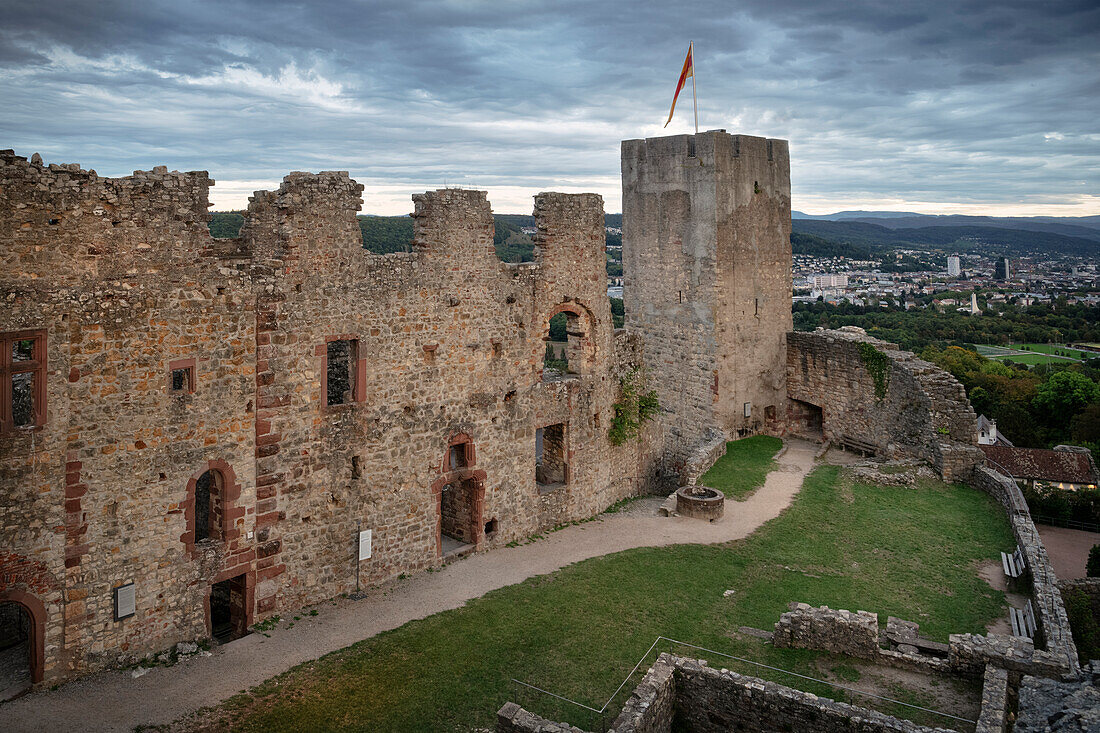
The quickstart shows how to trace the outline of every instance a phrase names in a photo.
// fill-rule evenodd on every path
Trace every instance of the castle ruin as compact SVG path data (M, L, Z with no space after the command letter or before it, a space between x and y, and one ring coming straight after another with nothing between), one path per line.
M717 437L811 431L835 438L839 420L878 453L922 457L946 475L962 475L975 463L976 421L959 385L935 368L888 349L889 394L867 399L867 369L837 334L792 334L791 329L790 175L787 142L715 131L622 143L626 328L614 331L606 291L603 202L598 195L543 193L535 197L536 261L505 265L493 254L493 217L484 191L445 189L416 195L411 252L377 256L363 249L356 217L363 189L344 172L290 173L278 189L253 195L238 239L212 240L207 225L211 180L205 172L143 171L112 180L75 165L47 165L0 150L0 502L0 604L21 613L32 682L53 683L202 637L234 638L267 617L593 515L626 496L674 488L692 452ZM623 376L638 368L657 391L663 412L635 438L617 446L608 439ZM567 316L569 373L555 375L542 367L551 316Z

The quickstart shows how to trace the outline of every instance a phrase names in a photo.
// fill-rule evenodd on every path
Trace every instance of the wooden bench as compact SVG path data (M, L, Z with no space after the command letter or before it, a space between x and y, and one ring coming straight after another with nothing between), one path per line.
M1021 550L1018 546L1011 555L1003 552L1001 552L1002 563L1005 574L1011 578L1019 578L1027 568Z
M863 456L874 455L878 452L878 447L874 444L867 441L846 435L842 435L838 441L842 449L858 452Z
M1028 600L1023 610L1012 607L1009 608L1009 618L1012 628L1013 635L1030 639L1034 638L1036 630L1036 626L1033 608L1030 600Z

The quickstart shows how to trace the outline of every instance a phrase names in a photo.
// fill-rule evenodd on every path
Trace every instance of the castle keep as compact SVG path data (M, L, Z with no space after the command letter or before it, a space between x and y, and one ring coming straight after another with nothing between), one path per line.
M715 132L622 143L627 328L614 332L606 290L603 204L599 195L546 193L535 196L536 262L505 265L493 254L493 217L485 192L447 189L416 195L412 251L378 256L364 250L356 217L363 189L344 172L290 173L278 189L253 195L238 240L213 240L207 229L210 179L205 172L140 171L118 180L0 150L0 606L18 607L34 682L54 682L201 637L233 638L261 619L475 551L486 550L598 512L622 498L675 485L690 453L717 436L786 432L790 412L799 428L830 429L835 414L883 453L920 455L942 469L958 466L938 446L976 442L975 418L959 388L928 396L921 380L895 379L899 400L915 395L951 436L904 421L881 427L889 404L861 403L857 388L835 399L813 371L842 368L814 350L825 335L786 335L790 328L790 186L787 142ZM608 439L623 376L639 368L659 395L663 413L631 440L616 446ZM559 375L542 367L550 317L567 316L569 373Z

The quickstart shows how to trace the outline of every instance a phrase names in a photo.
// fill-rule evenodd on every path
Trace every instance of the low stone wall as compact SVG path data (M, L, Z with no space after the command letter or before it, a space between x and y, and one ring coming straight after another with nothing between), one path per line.
M632 693L611 729L615 733L664 733L671 730L676 706L676 688L674 676L675 666L673 657L666 653L662 653Z
M726 453L727 439L725 435L715 434L710 437L690 455L681 472L680 481L680 486L695 486L699 478L704 474Z
M949 644L949 661L952 671L974 677L982 677L988 664L1012 671L1050 677L1061 677L1068 672L1065 658L1035 648L1033 641L1026 638L997 634L980 635L964 634L951 634Z
M509 701L498 711L496 729L497 733L586 733L582 729L576 728L567 724L551 722L524 709L515 703Z
M700 733L723 733L734 730L746 733L773 733L777 731L812 731L820 733L951 733L949 729L925 727L871 710L835 701L757 678L708 667L705 661L684 658L662 653L634 691L608 733L671 733L673 728ZM496 733L584 733L566 724L548 721L512 703L506 703L498 713Z
M987 466L977 466L972 472L969 483L993 497L1006 509L1015 539L1025 558L1031 583L1031 598L1044 644L1046 654L1038 653L1042 671L1029 672L1033 674L1049 674L1050 669L1059 669L1055 676L1062 674L1076 674L1079 669L1076 648L1073 641L1057 578L1019 487L1012 479ZM983 654L1004 645L992 644L983 648ZM1006 659L1006 663L1017 664L1017 659Z
M871 660L877 658L879 650L877 614L861 611L834 610L827 607L814 608L804 603L797 603L793 610L782 614L775 626L773 645L780 648L800 648L821 650Z
M726 670L715 670L696 660L677 659L676 664L676 716L686 729L696 733L723 733L734 730L749 733L773 733L777 731L813 731L817 733L866 733L893 732L916 733L945 729L932 729L874 711L834 701L757 678L742 675Z
M985 671L983 685L981 711L975 729L975 733L1003 733L1007 730L1008 720L1008 671L989 665Z

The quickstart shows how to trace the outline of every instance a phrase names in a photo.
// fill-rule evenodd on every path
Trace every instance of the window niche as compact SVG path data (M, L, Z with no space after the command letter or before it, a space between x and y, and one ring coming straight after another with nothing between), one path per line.
M567 431L564 422L536 429L535 462L535 472L540 491L544 493L565 485L568 481L566 438Z
M0 334L0 434L16 430L40 427L45 423L46 410L46 331L40 330Z
M333 338L326 342L324 351L325 361L324 368L323 399L325 405L332 406L349 404L363 400L361 380L363 376L359 367L358 340L347 338Z
M196 543L206 540L212 540L217 541L221 539L222 513L222 497L224 481L220 473L214 470L207 470L195 481L194 512L194 539Z

